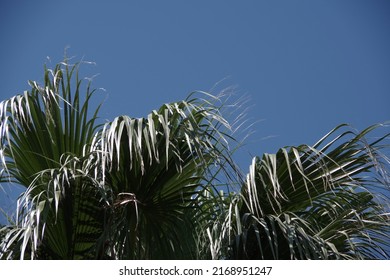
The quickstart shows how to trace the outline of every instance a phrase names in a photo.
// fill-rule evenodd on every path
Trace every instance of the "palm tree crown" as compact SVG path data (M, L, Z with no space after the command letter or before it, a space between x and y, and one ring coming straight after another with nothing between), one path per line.
M232 127L222 114L225 104L222 96L215 96L205 93L191 94L183 101L165 104L144 118L120 116L105 124L98 123L99 106L91 112L89 106L95 92L78 77L79 63L72 65L66 60L52 70L45 69L44 86L30 81L31 90L0 102L0 183L12 183L24 186L25 190L19 198L14 222L1 228L0 259L7 259L291 259L360 259L389 258L390 232L389 200L386 196L389 185L387 149L388 134L384 133L370 143L367 136L387 126L374 125L361 132L354 132L348 125L340 125L312 146L306 145L282 148L276 153L253 158L247 175L242 174L233 159L232 143L240 144L235 140Z

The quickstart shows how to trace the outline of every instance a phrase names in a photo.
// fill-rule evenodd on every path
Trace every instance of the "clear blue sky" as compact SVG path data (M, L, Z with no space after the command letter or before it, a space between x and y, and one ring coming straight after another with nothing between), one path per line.
M84 66L87 75L100 74L94 80L95 87L107 89L100 96L106 100L101 111L101 118L110 120L121 114L137 117L145 116L165 102L182 100L193 90L210 90L222 79L215 92L230 86L236 86L236 94L249 96L251 108L247 117L252 122L262 120L254 126L255 131L238 157L243 169L250 165L252 155L260 155L265 152L274 152L280 147L288 145L311 144L339 123L349 123L359 129L375 123L390 120L390 1L331 0L325 1L309 0L287 1L209 1L205 0L189 1L40 1L0 1L0 101L29 89L27 80L42 80L43 66L49 56L53 66L62 59L65 47L69 46L68 55L75 56L75 61L82 59L96 62L96 66ZM9 201L0 190L0 204Z

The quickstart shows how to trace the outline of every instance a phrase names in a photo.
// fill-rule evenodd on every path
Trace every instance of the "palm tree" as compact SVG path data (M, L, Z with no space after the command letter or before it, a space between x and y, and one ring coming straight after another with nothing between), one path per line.
M91 112L89 106L95 92L78 77L79 63L71 65L67 59L52 70L45 68L43 86L30 81L31 90L0 103L0 183L22 184L25 188L18 201L16 220L0 230L3 235L0 247L0 259L216 259L333 259L388 258L390 217L388 213L388 199L376 190L389 187L387 170L389 162L385 155L387 134L371 143L366 142L367 134L379 130L378 126L371 127L358 134L344 126L338 127L313 146L305 145L281 149L275 154L266 154L261 158L255 157L245 178L233 161L234 145L240 145L233 136L233 128L223 116L226 98L205 93L191 94L186 100L163 105L143 119L120 116L105 124L98 123L99 106ZM334 139L330 137L341 131Z

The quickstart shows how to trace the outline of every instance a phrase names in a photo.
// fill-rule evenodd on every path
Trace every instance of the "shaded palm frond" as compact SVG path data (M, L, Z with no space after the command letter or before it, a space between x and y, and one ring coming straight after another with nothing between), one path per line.
M198 259L210 259L217 260L228 259L232 253L232 249L231 245L234 241L235 237L233 228L241 228L240 224L240 219L235 219L239 211L241 201L239 195L235 192L226 193L223 189L218 191L214 188L211 187L204 190L195 198L200 209L197 216L198 246Z

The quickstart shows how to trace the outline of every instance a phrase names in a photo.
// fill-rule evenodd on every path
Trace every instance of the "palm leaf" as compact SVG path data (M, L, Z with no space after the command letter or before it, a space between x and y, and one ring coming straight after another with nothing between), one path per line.
M88 103L94 92L87 85L83 105L80 104L82 83L78 78L77 74L79 63L72 66L65 61L53 70L45 69L44 87L35 82L30 82L31 91L2 102L0 106L1 131L2 171L1 182L7 182L12 181L27 188L19 200L17 212L18 217L13 229L8 232L7 242L3 242L3 248L13 248L7 256L12 258L18 255L22 258L28 256L32 258L41 257L37 247L45 248L45 257L56 258L74 258L76 249L81 240L74 236L78 231L75 227L80 227L86 220L98 218L98 211L93 218L79 209L94 207L93 197L85 183L86 179L79 179L85 172L83 168L84 147L91 143L97 128L95 124L98 108L90 117L88 109ZM70 88L75 82L75 89ZM93 199L86 200L86 196ZM13 256L12 251L16 250Z
M313 146L305 145L281 149L275 154L266 154L261 158L255 158L242 191L245 203L241 209L242 228L235 244L235 257L242 258L289 259L371 258L389 258L388 252L384 248L388 248L390 240L388 206L377 200L378 192L374 193L375 189L379 187L378 181L388 181L381 167L387 164L386 159L379 151L386 146L377 145L385 140L388 134L369 144L364 136L378 127L373 126L358 134L350 130L343 131L332 139L328 139L345 126L339 126Z
M109 229L104 244L110 244L109 252L115 252L115 258L137 258L141 259L158 258L194 258L195 254L196 238L193 227L196 211L192 208L196 207L192 198L213 178L209 177L210 168L215 165L224 166L231 162L223 135L216 127L220 125L227 126L226 121L218 114L218 110L210 104L206 107L194 100L163 105L158 111L153 111L147 118L135 119L125 116L119 117L103 128L101 136L97 137L96 150L102 150L103 178L104 186L109 186L109 194L105 200L108 205L106 213L106 222Z

